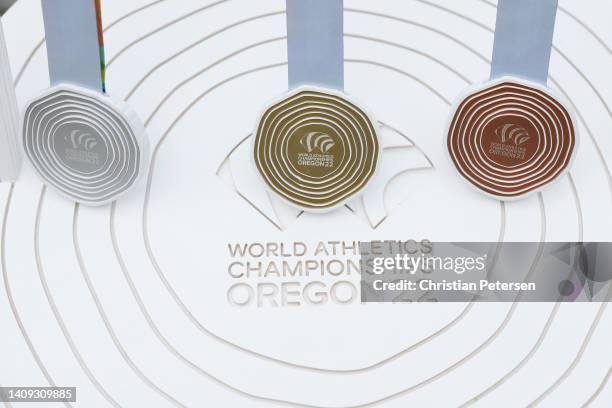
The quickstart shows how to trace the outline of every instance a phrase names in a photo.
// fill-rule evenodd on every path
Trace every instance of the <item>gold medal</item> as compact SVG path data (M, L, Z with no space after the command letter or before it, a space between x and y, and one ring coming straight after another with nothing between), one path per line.
M373 177L380 160L380 149L375 122L362 108L339 92L307 87L303 87L293 91L286 97L268 107L261 116L254 136L253 153L256 168L263 180L272 191L291 204L310 211L328 211L344 203L366 186Z

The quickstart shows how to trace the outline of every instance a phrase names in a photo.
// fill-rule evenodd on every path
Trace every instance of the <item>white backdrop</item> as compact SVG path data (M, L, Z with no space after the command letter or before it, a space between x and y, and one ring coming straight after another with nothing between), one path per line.
M607 407L612 405L611 367L612 311L603 304L466 304L372 305L327 303L294 307L234 307L227 300L227 289L235 282L227 273L229 242L316 242L322 240L420 239L470 241L609 241L612 237L612 101L611 4L608 0L561 1L552 55L550 85L572 102L577 112L581 143L572 171L556 184L525 200L504 204L480 195L461 182L445 156L443 131L452 101L466 86L488 78L496 5L490 0L345 0L346 91L366 102L383 126L383 169L364 196L330 215L301 215L269 196L257 181L248 160L248 137L263 104L286 90L285 16L283 0L129 0L104 0L109 92L128 100L146 122L153 150L151 169L138 189L115 205L94 209L76 206L43 187L27 166L16 184L0 183L2 289L0 293L0 385L78 386L78 407L259 407L296 406L323 407L490 406ZM3 19L20 104L49 86L39 0L20 0ZM538 262L525 259L528 269Z

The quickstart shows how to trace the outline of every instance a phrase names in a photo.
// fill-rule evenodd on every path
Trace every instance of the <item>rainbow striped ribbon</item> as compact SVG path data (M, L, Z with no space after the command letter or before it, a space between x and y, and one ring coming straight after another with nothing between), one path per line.
M101 0L95 0L98 37L98 41L100 57L101 77L102 84L102 88L103 92L106 92L106 64L105 57L104 40L102 20Z

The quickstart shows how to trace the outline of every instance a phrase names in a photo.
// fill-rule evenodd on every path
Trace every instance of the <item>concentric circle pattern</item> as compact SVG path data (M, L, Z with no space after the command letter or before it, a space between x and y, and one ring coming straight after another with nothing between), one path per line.
M142 157L138 127L132 124L134 119L120 111L128 108L122 104L107 97L70 86L60 86L52 89L41 97L30 103L25 112L23 128L23 145L30 162L45 182L75 201L93 205L103 204L113 199L131 187L139 176Z
M448 150L455 166L465 179L484 192L501 199L517 198L534 191L554 180L569 168L576 143L576 136L571 116L566 108L556 99L544 90L512 81L503 81L476 92L465 99L456 110L448 131Z
M307 210L318 211L329 210L346 201L365 187L374 175L379 161L380 149L377 133L374 123L362 109L342 96L325 91L303 88L268 108L264 113L259 123L254 141L254 155L256 167L266 184L276 193L290 203Z
M501 203L474 192L450 173L444 136L453 98L489 71L497 2L430 0L382 1L345 0L346 91L368 104L377 114L382 159L370 184L346 205L326 214L305 213L270 192L253 163L254 118L269 101L287 88L286 18L283 1L221 0L104 0L103 8L111 92L131 104L145 121L152 153L150 167L143 165L146 182L109 206L89 208L72 203L45 187L29 165L23 168L18 181L0 183L0 351L0 385L77 386L77 403L54 404L66 408L96 407L402 408L407 407L612 407L612 309L608 301L589 304L525 303L444 303L431 301L362 305L357 291L353 303L337 303L347 287L337 282L359 283L359 273L321 276L318 265L324 260L335 274L338 259L358 263L358 255L342 256L354 241L426 239L436 242L479 241L517 242L610 241L612 237L612 119L612 101L609 2L560 0L549 83L575 111L574 124L580 131L580 149L570 171L552 186L519 202ZM39 0L20 0L2 17L20 106L49 86ZM254 291L251 304L240 308L229 303L226 295L235 284L248 284ZM517 280L543 266L542 251L516 260ZM277 274L266 266L269 262L310 265L316 260L317 272ZM319 241L329 241L328 254L298 256L300 242L315 250ZM330 151L329 141L314 134L304 144ZM278 255L238 255L246 244ZM499 132L519 142L525 133L513 126ZM252 277L232 278L229 266Z

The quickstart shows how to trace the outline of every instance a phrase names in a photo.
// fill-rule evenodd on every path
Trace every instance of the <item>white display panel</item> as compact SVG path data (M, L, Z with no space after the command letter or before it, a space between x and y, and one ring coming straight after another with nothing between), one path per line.
M29 168L15 184L0 183L2 218L2 289L0 293L0 345L3 351L0 384L78 386L78 406L207 406L250 407L301 406L343 407L356 406L458 406L479 397L476 406L523 406L541 399L543 406L578 406L593 397L594 408L612 404L610 383L601 385L612 364L610 349L612 313L604 304L466 304L372 305L327 303L294 307L234 307L227 302L227 291L236 281L228 275L228 243L345 241L383 239L416 239L473 241L609 241L612 234L610 82L610 6L604 2L562 1L551 64L551 86L575 106L581 142L572 170L557 183L524 200L503 204L477 193L458 181L444 151L444 125L454 99L466 86L488 76L496 9L491 1L345 1L346 91L366 102L382 123L383 150L380 172L362 199L328 214L300 214L267 194L248 162L248 137L264 104L287 89L284 0L181 1L105 0L106 41L111 93L127 100L145 122L154 155L144 184L116 204L97 208L78 207L44 187ZM5 30L20 106L48 86L39 0L20 0L4 18ZM296 279L333 285L338 278Z
M17 142L19 130L19 117L12 76L1 19L0 20L0 123L0 180L5 181L12 181L17 178L21 165L21 154Z

